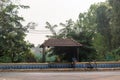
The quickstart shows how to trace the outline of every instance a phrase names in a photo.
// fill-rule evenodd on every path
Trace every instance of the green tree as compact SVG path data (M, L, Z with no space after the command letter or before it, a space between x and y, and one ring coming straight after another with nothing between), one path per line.
M79 18L76 23L75 26L76 27L73 33L72 34L72 38L77 41L81 43L82 45L83 43L83 47L80 48L80 54L78 55L82 56L80 58L81 61L87 61L92 60L96 58L96 51L93 46L92 41L94 36L95 30L95 25L96 27L95 21L94 10L91 10L94 8L90 8L90 10L89 11L84 13L80 13Z
M32 53L30 53L30 47L32 45L28 42L24 41L25 36L26 36L25 32L27 31L27 27L25 27L20 23L25 20L22 18L24 17L19 16L18 13L19 13L18 9L23 8L28 8L28 6L20 5L18 5L9 0L1 0L0 3L0 49L1 47L0 52L0 59L2 59L6 57L9 60L7 61L1 60L0 62L17 62L26 61L26 56L30 56L28 55Z
M109 22L110 24L110 19L112 18L109 17L111 12L110 11L108 4L104 2L105 3L102 3L98 4L98 8L96 10L96 21L97 25L96 29L97 27L97 32L101 34L104 38L103 40L105 45L106 45L107 49L106 47L106 51L111 51L111 38L112 40L111 32L111 28Z
M120 6L119 8L120 4L120 0L108 0L111 7L112 13L111 17L112 19L110 23L111 23L112 33L112 38L113 36L112 41L113 44L112 45L113 49L115 49L119 47L120 47L120 40L119 42L120 38L120 19L119 21L120 17Z
M97 60L103 60L101 61L105 60L107 52L107 47L105 43L105 37L100 34L101 33L96 33L94 37L93 44L93 45L97 52L97 57L98 55Z

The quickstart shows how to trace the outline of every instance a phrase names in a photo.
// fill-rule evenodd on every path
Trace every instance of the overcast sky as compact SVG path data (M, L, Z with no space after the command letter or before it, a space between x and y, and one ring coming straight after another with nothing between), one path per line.
M79 13L80 13L84 12L88 10L91 4L99 2L102 2L106 0L21 0L21 4L28 5L30 6L30 8L25 10L20 10L20 15L22 15L24 17L26 21L23 23L25 24L29 22L34 22L38 24L38 27L37 25L36 30L40 30L40 32L37 31L36 33L35 31L30 33L29 33L27 37L25 38L30 42L36 44L34 45L40 44L46 39L45 36L46 35L50 33L48 32L43 32L43 33L41 32L46 30L44 29L45 25L46 20L47 21L51 23L52 24L59 24L60 22L65 23L65 21L71 18L72 20L76 21L78 17Z

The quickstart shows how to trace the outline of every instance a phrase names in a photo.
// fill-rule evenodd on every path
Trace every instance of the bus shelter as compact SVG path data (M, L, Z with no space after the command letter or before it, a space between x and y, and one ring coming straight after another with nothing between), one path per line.
M76 55L77 54L76 58L79 62L79 47L83 45L81 44L76 41L72 39L64 38L66 39L58 38L60 39L56 38L51 38L49 39L44 41L44 43L39 46L43 48L42 53L43 54L42 61L45 62L46 61L45 58L45 48L48 47L72 47L76 48L76 53L77 51Z

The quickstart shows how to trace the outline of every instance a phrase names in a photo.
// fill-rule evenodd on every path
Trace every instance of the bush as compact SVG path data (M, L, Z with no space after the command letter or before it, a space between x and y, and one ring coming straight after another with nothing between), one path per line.
M0 62L3 63L8 63L12 62L10 57L5 56L1 56L3 57L0 57Z
M120 47L112 51L114 58L116 61L120 60Z

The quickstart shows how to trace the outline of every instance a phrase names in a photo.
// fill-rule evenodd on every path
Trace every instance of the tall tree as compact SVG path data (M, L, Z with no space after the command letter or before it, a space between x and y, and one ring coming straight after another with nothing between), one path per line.
M111 25L112 29L112 34L113 38L112 41L114 50L115 49L119 47L120 47L120 40L119 42L120 38L120 19L119 21L120 17L120 6L119 8L120 4L120 0L108 0L110 5L111 5L112 15Z
M83 44L83 47L80 48L80 54L78 55L82 56L80 58L81 61L88 61L96 58L96 52L92 44L92 40L94 36L95 30L96 23L95 25L94 21L95 23L94 9L93 8L95 7L92 6L89 11L84 13L80 13L79 18L75 24L75 29L73 35L72 33L72 38L76 40L82 44Z
M97 9L96 10L96 18L97 28L97 32L101 34L104 38L103 40L105 45L106 45L107 49L107 51L110 51L111 49L111 38L112 40L111 32L111 28L109 22L110 24L110 19L112 18L109 17L111 12L110 11L108 4L104 2L105 3L101 3L99 4Z
M21 8L28 8L28 6L20 5L18 5L14 3L10 0L1 0L0 3L0 60L4 59L3 62L16 62L25 61L27 56L29 56L30 52L30 45L31 47L30 43L29 43L25 41L24 40L24 39L26 35L25 33L27 29L27 27L25 27L20 23L25 20L22 18L24 17L19 16L18 13L19 13L18 9ZM6 60L7 58L8 60L8 61Z

